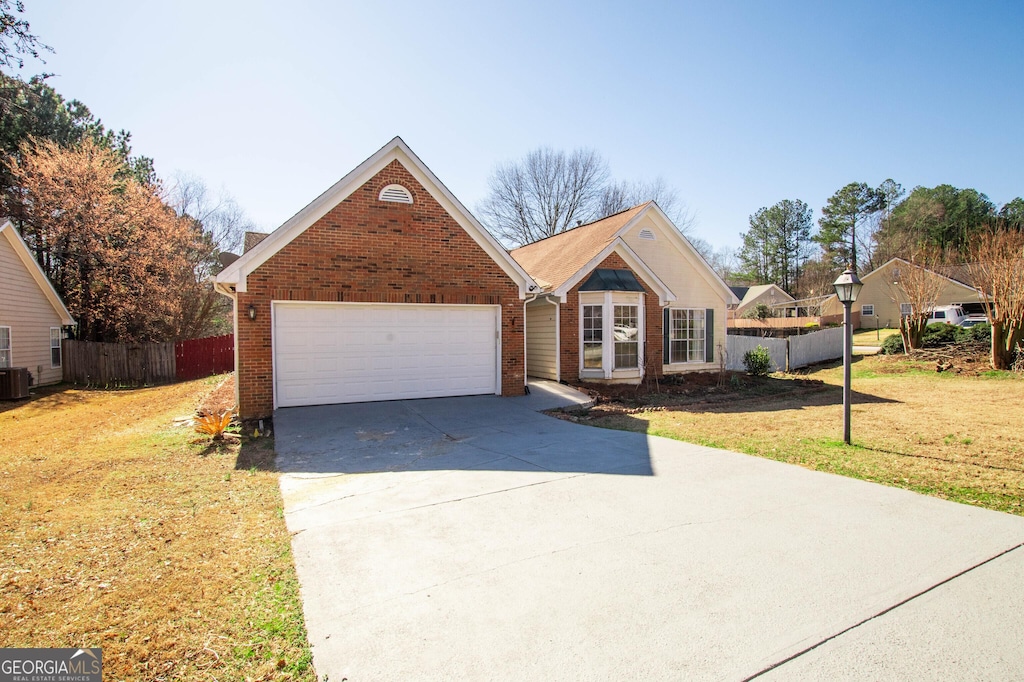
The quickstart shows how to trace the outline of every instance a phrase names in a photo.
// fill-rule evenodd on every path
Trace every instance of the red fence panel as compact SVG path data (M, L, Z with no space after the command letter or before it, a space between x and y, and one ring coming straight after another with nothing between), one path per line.
M229 334L221 336L198 339L192 339L175 342L176 379L181 380L189 380L231 371L234 369L234 334Z

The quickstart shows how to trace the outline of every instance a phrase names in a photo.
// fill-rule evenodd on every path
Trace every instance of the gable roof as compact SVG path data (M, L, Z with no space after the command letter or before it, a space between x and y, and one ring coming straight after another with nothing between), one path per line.
M911 267L917 268L931 273L938 277L947 281L972 293L977 294L977 289L963 282L936 271L908 261L899 257L894 257L860 278L862 282L876 278L892 264L896 263ZM837 299L836 293L832 293L823 299L821 304L824 305L831 303L832 299Z
M68 326L76 324L60 297L10 220L2 219L0 223L0 237L5 237L39 288L61 320L61 325Z
M618 236L623 226L628 224L653 202L648 202L603 219L573 228L513 250L511 255L534 279L553 289L557 289L575 275L597 255L610 245Z
M705 277L715 287L719 289L727 303L739 303L732 291L653 200L610 216L566 231L513 250L510 255L546 290L563 298L570 289L612 252L618 253L652 285L665 288L661 293L662 304L677 298L623 240L623 236L645 217L651 217L652 221L680 252L690 254L704 270Z
M229 295L234 291L246 292L246 277L372 178L389 164L397 160L443 208L519 287L521 299L539 287L527 273L454 196L413 152L400 137L396 137L332 186L282 225L258 242L214 278L218 290Z
M752 302L767 292L774 290L778 292L780 298L779 303L794 301L793 297L776 284L772 283L770 284L758 285L746 287L740 304L740 308Z
M908 261L899 257L894 257L869 273L863 276L860 280L872 279L895 262L903 265L920 269L931 273L940 278L960 287L976 293L976 289L968 284L964 282L937 271Z

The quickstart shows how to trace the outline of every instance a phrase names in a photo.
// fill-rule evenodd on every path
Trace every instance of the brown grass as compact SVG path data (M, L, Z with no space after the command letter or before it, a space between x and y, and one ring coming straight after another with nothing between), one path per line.
M314 679L276 475L259 469L235 470L238 460L267 461L272 440L214 443L195 434L187 423L175 426L174 417L191 415L215 382L204 380L123 392L64 388L39 390L33 400L0 405L0 646L65 647L102 646L105 680Z
M633 430L729 449L904 488L957 501L1024 515L1024 378L1006 373L990 373L974 376L935 372L933 365L877 356L858 359L854 366L851 426L853 446L842 444L842 367L819 368L801 377L824 381L821 390L793 391L787 386L795 377L778 375L764 381L765 396L706 404L642 409L601 405L579 421L599 426Z

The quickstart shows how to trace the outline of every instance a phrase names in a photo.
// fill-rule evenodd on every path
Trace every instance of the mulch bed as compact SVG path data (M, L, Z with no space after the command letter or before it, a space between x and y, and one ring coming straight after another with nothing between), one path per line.
M705 372L671 375L655 380L646 380L638 385L614 384L609 385L578 382L569 382L573 387L594 399L594 406L587 411L593 413L633 413L641 411L672 409L692 409L707 405L748 400L760 400L785 395L793 395L824 390L825 384L821 380L800 378L774 379L770 377L752 377L740 372Z

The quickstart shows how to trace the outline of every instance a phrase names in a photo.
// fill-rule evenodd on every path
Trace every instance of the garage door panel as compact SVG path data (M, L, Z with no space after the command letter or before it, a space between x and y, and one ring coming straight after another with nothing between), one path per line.
M477 306L316 304L281 302L274 306L274 343L276 400L279 407L319 404L496 393L497 377L497 312L494 306Z

